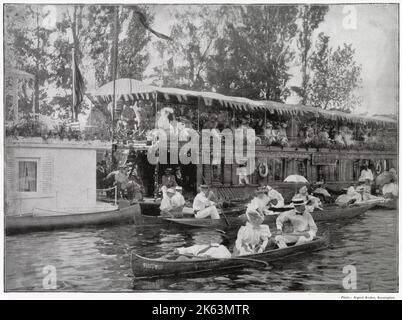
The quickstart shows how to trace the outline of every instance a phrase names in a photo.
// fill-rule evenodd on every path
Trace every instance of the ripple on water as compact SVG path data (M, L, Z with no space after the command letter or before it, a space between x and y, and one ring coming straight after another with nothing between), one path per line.
M249 267L241 270L177 278L142 280L134 279L130 267L130 255L133 250L141 255L152 257L171 257L174 248L190 245L213 238L220 238L226 241L219 232L195 229L191 230L183 229L140 228L128 225L97 229L91 228L51 232L44 232L6 237L6 289L14 291L21 290L43 290L42 282L44 277L43 268L49 265L56 267L57 275L57 289L63 291L184 291L259 291L276 292L291 291L338 292L345 291L342 286L343 268L347 265L355 265L357 272L357 291L396 292L398 288L397 214L392 211L372 210L362 217L347 221L319 224L320 229L328 228L331 236L331 248L304 256L292 257L286 260L271 263L269 268L262 269ZM233 240L236 234L226 235Z

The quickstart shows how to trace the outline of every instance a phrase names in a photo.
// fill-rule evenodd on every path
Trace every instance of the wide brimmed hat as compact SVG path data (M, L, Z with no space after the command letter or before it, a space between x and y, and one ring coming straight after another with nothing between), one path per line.
M291 201L291 204L295 206L300 205L305 205L307 203L305 199L302 197L298 196L294 196Z
M168 193L175 193L175 189L171 188L169 188L165 191Z

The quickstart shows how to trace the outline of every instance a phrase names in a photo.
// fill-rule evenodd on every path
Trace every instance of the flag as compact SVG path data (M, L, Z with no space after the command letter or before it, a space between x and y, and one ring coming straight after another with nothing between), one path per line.
M172 38L157 31L151 28L148 22L146 17L143 13L138 11L134 11L133 13L137 15L139 18L140 23L148 30L156 36L162 39L170 41L174 41L173 40Z
M80 106L83 100L85 88L85 84L81 73L77 63L76 62L76 58L75 56L73 60L74 64L75 88L74 87L75 93L75 100L74 111L76 119L77 121L79 110L80 112Z

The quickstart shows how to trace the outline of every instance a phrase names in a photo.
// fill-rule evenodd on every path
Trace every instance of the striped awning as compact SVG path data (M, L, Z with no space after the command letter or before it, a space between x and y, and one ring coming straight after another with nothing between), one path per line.
M132 79L118 79L116 82L116 92L117 100L122 99L126 101L135 100L145 100L154 99L158 97L167 101L175 99L180 103L189 103L189 100L202 99L206 106L212 106L214 102L223 107L230 108L235 110L251 112L251 113L261 111L272 113L284 114L292 116L302 116L304 115L316 117L322 117L327 119L353 122L356 123L369 123L392 124L397 124L397 120L391 118L386 116L365 116L337 111L329 110L298 104L287 104L273 101L263 100L253 100L242 97L227 96L214 92L206 92L187 90L177 88L159 87L148 85L140 81ZM110 82L91 93L91 95L101 97L107 101L112 101L113 93L113 82Z

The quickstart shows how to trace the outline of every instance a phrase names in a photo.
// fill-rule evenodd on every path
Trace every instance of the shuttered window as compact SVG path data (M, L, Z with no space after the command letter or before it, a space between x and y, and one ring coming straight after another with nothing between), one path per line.
M18 192L37 192L38 188L38 161L18 161Z

